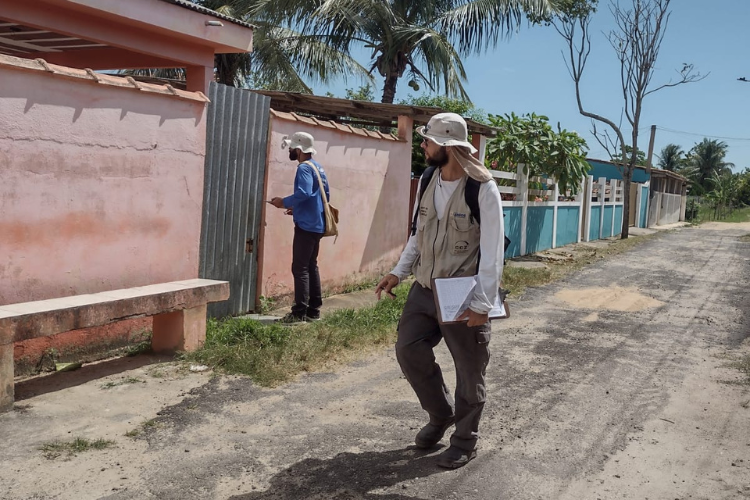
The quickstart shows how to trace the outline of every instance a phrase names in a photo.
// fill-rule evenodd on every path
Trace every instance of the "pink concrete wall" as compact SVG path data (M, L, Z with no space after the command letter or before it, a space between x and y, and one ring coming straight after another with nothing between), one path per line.
M43 74L0 68L0 163L2 170L0 197L0 305L198 277L205 140L205 104L197 102L115 88Z
M314 136L317 153L315 159L321 163L326 171L331 188L331 203L340 209L339 236L336 243L332 237L322 239L319 260L320 272L324 287L334 287L383 272L396 263L405 243L410 181L411 146L409 142L385 140L277 117L273 117L271 123L266 200L276 196L286 196L292 193L297 163L289 161L288 150L281 149L282 138L297 131L308 132ZM267 204L263 244L262 279L261 294L268 296L282 295L294 289L291 272L293 226L292 217Z

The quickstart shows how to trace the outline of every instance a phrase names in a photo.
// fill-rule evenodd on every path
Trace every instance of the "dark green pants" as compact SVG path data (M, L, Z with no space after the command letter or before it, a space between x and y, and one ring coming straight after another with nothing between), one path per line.
M397 359L406 378L414 390L424 410L429 414L430 423L441 424L455 416L455 431L450 439L451 444L467 451L475 449L478 436L478 427L485 402L485 372L490 357L489 344L491 328L489 322L477 327L470 328L464 323L444 325L439 324L432 290L424 288L415 282L411 289L399 324L396 348ZM443 378L441 370L435 359L433 348L444 338L454 361L456 372L455 408Z

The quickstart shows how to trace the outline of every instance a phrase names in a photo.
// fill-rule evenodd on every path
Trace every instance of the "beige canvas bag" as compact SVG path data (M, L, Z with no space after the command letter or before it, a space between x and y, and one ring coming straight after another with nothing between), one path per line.
M318 179L319 186L324 208L325 230L323 236L338 236L337 224L339 220L339 210L329 203L326 195L323 181L318 169L312 162L304 162L311 166L315 172Z

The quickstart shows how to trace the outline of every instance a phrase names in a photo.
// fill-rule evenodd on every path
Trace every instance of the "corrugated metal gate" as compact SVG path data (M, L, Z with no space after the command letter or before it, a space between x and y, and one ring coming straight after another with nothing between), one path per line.
M228 301L208 305L209 315L215 317L244 314L255 308L257 289L257 256L264 188L269 120L270 98L248 91L211 82L209 90L210 103L208 112L204 191L204 205L201 236L200 261L200 278L230 281L231 293Z

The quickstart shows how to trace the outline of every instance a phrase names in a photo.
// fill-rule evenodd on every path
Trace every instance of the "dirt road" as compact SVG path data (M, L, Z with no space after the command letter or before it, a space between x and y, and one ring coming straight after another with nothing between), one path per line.
M18 411L0 416L0 498L107 498L116 499L171 498L304 499L622 499L750 499L750 386L742 383L746 376L728 364L750 353L750 243L738 238L750 232L750 226L713 224L666 233L615 259L598 263L554 285L529 291L512 306L512 318L494 325L488 395L478 458L457 472L436 468L435 452L420 452L409 445L425 419L390 350L330 373L312 374L276 390L259 389L244 379L185 373L141 356L65 374L56 388L42 381L20 384ZM115 440L114 448L46 459L37 448L53 440L68 440L75 436ZM454 375L445 348L439 356L448 380Z

